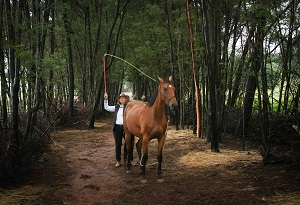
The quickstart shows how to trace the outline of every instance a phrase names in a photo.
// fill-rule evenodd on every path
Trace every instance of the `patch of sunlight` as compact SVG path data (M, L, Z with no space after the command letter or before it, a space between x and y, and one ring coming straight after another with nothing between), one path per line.
M94 133L95 132L100 132L97 129L102 128L103 128L108 125L107 124L102 122L95 122L94 126L95 126L96 129L93 129L92 130L88 129L70 129L60 130L53 132L53 134L54 136L59 138L62 137L83 137L88 136Z
M44 194L47 190L45 187L39 186L25 186L20 188L11 190L7 189L0 189L0 196L1 200L0 204L8 204L12 205L27 204L31 204Z
M102 122L95 122L94 125L96 128L102 128L106 126L107 126L107 124Z
M224 149L219 153L211 152L210 148L205 150L198 152L190 152L186 155L185 155L178 159L178 162L186 166L193 167L200 167L213 166L225 164L228 164L232 162L242 161L246 163L249 162L249 163L262 161L262 159L258 152L240 151L225 149Z
M179 130L181 131L176 130L174 126L174 129L170 128L168 128L167 133L167 139L179 138L182 137L187 137L196 136L193 133L193 131L188 129L184 130Z
M275 205L283 205L281 204L289 205L293 205L300 204L300 192L288 193L279 193L277 192L275 196L265 199L268 203L268 204Z
M250 185L247 186L241 189L244 191L253 191L259 189L256 187L254 187Z
M66 130L56 131L55 134L56 137L67 137L65 136L74 137L83 137L90 134L92 132L89 130L80 130L72 129L74 130L69 129L71 130Z

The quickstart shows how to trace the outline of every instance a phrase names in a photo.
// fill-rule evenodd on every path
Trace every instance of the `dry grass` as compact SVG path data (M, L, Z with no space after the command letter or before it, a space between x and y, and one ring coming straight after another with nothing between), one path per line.
M1 199L0 204L3 205L7 205L7 204L11 205L28 204L32 204L36 202L39 197L43 196L43 192L44 193L48 190L46 187L40 186L32 186L28 185L15 189L0 189L0 197Z
M270 198L267 200L273 205L299 205L300 203L300 192L294 192L292 193L277 193L277 195Z

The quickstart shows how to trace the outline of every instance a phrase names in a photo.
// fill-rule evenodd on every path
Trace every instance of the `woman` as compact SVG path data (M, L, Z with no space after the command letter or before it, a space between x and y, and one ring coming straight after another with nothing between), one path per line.
M106 92L104 95L104 109L110 112L115 112L112 125L112 129L115 140L115 144L116 158L117 161L115 166L120 168L121 164L121 155L122 139L124 138L123 119L123 115L124 111L129 99L129 96L128 96L123 93L120 94L119 99L118 98L119 103L113 106L109 106L108 103L108 96ZM124 145L124 160L127 155L126 145L125 147ZM134 140L134 136L132 136L131 141L133 147ZM129 156L131 161L133 158L133 156Z

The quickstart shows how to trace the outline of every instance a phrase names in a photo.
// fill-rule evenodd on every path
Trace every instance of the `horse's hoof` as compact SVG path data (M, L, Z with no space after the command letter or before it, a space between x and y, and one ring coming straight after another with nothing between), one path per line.
M126 174L130 174L132 172L130 170L126 170Z
M141 182L143 184L147 183L147 180L146 179L142 179Z
M157 179L157 182L160 183L164 182L164 179Z

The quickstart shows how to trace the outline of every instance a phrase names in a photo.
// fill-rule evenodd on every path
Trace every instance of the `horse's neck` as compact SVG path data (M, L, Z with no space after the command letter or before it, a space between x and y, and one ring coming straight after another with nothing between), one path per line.
M153 111L153 114L157 116L162 116L166 115L164 113L165 103L160 99L160 95L159 93L152 107Z

